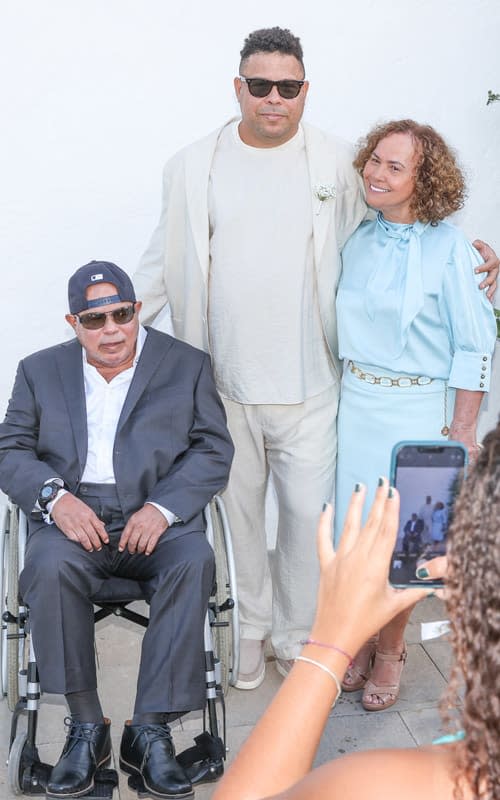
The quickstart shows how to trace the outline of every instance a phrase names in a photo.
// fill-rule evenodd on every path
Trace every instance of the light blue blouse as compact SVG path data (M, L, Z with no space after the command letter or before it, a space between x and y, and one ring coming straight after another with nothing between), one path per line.
M379 211L375 220L364 221L347 242L342 253L343 269L337 296L337 310L340 357L404 374L421 375L447 380L450 386L470 390L489 391L491 360L496 338L496 326L493 309L484 292L477 288L483 276L474 274L474 267L482 263L480 256L457 227L445 221L435 226L420 223L402 224L388 222Z

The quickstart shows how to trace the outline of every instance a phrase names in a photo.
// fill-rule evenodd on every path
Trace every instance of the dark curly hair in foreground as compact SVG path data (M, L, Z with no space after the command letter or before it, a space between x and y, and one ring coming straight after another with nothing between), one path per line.
M462 762L464 779L457 786L457 797L461 797L461 790L466 782L470 785L474 797L483 800L500 800L500 696L499 687L500 665L500 421L496 428L487 435L476 463L465 482L456 504L448 545L447 604L451 622L451 640L456 660L442 707L445 719L450 723L454 709L460 708L459 687L465 683L465 695L461 717L461 725L465 733Z
M303 52L299 37L294 36L288 29L283 29L278 27L255 30L248 35L240 52L241 60L239 69L241 74L245 60L254 54L263 52L267 53L278 52L284 55L290 55L294 56L304 69L303 56Z
M410 208L420 222L436 224L441 220L463 207L465 198L465 181L454 155L443 139L431 126L419 124L409 119L399 120L376 126L359 144L354 166L360 174L380 141L391 134L400 133L410 134L419 154L415 178L416 185Z

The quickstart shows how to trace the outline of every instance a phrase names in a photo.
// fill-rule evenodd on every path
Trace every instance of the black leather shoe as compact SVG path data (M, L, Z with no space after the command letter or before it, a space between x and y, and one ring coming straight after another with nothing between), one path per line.
M193 796L192 784L175 758L175 751L169 726L165 724L150 724L134 725L126 721L122 737L120 751L120 768L128 774L139 777L142 781L146 790L160 798L185 798Z
M85 723L75 722L70 718L66 718L65 723L69 728L65 744L60 759L52 769L46 789L47 795L58 797L69 797L83 795L90 791L94 786L94 776L98 768L109 763L111 752L110 721L105 719L103 723Z

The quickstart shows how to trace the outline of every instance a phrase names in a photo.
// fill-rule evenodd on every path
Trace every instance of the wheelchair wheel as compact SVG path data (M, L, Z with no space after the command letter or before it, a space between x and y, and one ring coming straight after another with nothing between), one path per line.
M223 693L227 693L230 682L230 672L232 664L232 650L233 649L231 619L232 610L222 611L217 610L216 617L216 626L213 627L215 656L219 659L221 667L221 682ZM218 512L211 509L214 538L214 548L216 568L216 586L215 601L218 610L227 600L228 594L229 578L224 550L224 542L222 528Z
M6 552L7 544L6 539L8 534L9 518L9 509L7 505L2 505L0 508L0 599L1 607L0 612L1 616L0 647L0 692L2 697L7 693L6 680L6 624L3 618L6 608L5 588L7 580L7 563Z
M24 653L24 640L22 636L19 616L20 612L18 591L19 579L19 512L17 508L10 506L7 511L6 527L3 542L3 558L4 576L3 596L5 600L5 618L2 622L2 692L7 695L7 701L10 712L14 710L19 699L19 671L22 665L20 661Z
M239 662L239 634L238 611L235 568L228 521L223 503L220 497L216 496L210 503L210 521L209 528L213 539L211 543L215 553L216 571L216 582L215 601L216 607L215 624L212 629L214 638L215 653L220 662L221 668L221 684L225 694L230 685L234 685L237 679Z
M21 776L21 761L24 749L27 739L27 732L22 732L16 736L9 752L7 774L9 787L14 795L22 795Z

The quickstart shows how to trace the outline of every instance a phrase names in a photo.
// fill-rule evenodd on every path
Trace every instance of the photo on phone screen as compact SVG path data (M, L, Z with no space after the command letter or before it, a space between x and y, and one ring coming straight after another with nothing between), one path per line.
M442 586L442 581L421 580L416 577L416 569L422 562L445 554L448 530L452 519L455 499L460 490L467 459L466 449L457 442L402 442L395 445L392 452L391 481L400 494L400 520L395 548L392 554L389 579L391 584L398 587L425 585L430 586Z

